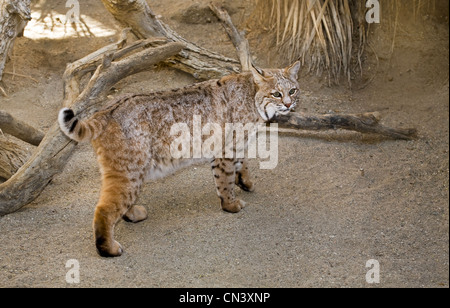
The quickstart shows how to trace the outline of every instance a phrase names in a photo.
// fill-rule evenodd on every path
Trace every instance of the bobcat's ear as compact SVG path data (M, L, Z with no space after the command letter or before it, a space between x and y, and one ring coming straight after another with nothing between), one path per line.
M292 65L284 70L286 71L286 72L292 79L297 80L298 78L298 74L300 70L301 66L301 62L299 60Z
M263 75L266 75L263 73L265 72L260 69L256 68L252 66L251 69L252 74L255 82L257 84L259 84L267 82L267 78Z

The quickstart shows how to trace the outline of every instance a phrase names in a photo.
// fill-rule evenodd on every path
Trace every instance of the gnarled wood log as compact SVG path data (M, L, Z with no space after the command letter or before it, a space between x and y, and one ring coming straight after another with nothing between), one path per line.
M0 178L4 179L8 179L14 175L24 163L28 160L31 155L29 150L11 140L8 140L0 134Z
M229 37L236 49L239 59L241 66L242 72L249 71L253 65L250 50L249 43L244 34L239 32L232 22L231 18L226 10L215 5L211 3L210 8L216 15L221 22Z
M11 135L35 146L38 146L44 137L44 133L25 123L15 118L7 112L0 110L0 128L3 132Z
M375 113L355 114L356 115L342 114L308 115L296 113L292 113L288 115L278 115L271 121L274 123L278 123L280 128L285 128L301 130L318 131L342 129L354 131L362 133L368 133L375 134L396 140L409 140L414 139L417 135L417 129L395 129L384 126L379 123L381 119L380 114L376 112Z
M62 133L57 122L51 128L33 155L17 173L6 182L0 185L0 215L5 215L16 211L36 198L50 182L55 174L60 173L76 146L75 142L71 140ZM73 102L65 101L64 106L70 106L78 113L83 113L85 117L96 111L95 104L99 104L99 98L103 97L111 87L121 80L128 76L150 69L156 64L180 52L184 46L180 43L169 43L160 47L154 48L147 48L140 52L135 53L116 62L113 61L119 52L123 58L122 50L115 50L117 45L109 46L112 48L103 50L103 60L97 68L88 85ZM97 53L78 61L79 65L91 66L102 56ZM67 76L67 81L72 81L72 86L65 89L81 89L77 83ZM76 96L66 92L65 98L69 99Z
M174 31L167 25L158 19L152 11L145 0L102 0L107 10L126 28L130 27L135 35L139 38L164 37L175 42L181 42L185 47L181 53L165 61L166 64L186 72L198 79L208 80L209 79L220 78L231 73L235 73L240 72L239 62L234 59L225 57L219 54L198 46L187 40Z
M11 178L30 157L31 155L31 147L26 147L6 138L5 139L5 134L9 134L30 144L36 146L38 146L44 137L44 133L21 121L16 119L7 112L0 110L0 178L7 179Z
M32 0L0 0L0 82L2 79L3 71L7 60L9 51L12 47L15 38L21 34L27 23L31 18L30 4Z

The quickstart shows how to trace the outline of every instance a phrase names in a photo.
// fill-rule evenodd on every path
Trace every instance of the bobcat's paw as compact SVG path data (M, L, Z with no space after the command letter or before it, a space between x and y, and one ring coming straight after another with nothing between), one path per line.
M146 209L142 206L133 206L123 217L124 220L128 222L137 223L145 220L148 218L148 214Z
M235 184L243 190L247 192L254 192L255 190L255 184L251 181L248 179L244 179L240 174L236 176L236 179Z
M243 201L238 199L233 202L229 203L222 202L222 209L227 212L232 213L237 213L241 211L246 205L247 204Z
M243 190L247 192L254 192L255 190L255 184L253 182L249 181L247 182L240 182L236 184Z
M113 241L112 245L107 245L99 239L97 239L96 245L98 254L103 257L109 258L114 257L120 257L123 253L123 249L121 245L117 241Z

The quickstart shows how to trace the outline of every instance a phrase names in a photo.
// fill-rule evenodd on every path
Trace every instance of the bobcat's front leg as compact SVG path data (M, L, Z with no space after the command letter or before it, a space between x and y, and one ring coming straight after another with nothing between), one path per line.
M238 199L236 199L234 187L235 187L236 176L235 159L215 159L212 163L212 168L215 181L216 185L216 190L218 195L221 200L222 208L225 211L233 213L238 213L241 209L245 207L245 202Z

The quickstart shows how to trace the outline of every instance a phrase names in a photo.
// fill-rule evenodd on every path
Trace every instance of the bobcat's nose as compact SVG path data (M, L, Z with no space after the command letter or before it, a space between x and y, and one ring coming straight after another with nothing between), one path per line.
M283 101L283 102L286 108L287 107L289 109L290 109L293 103L290 97L286 97Z

